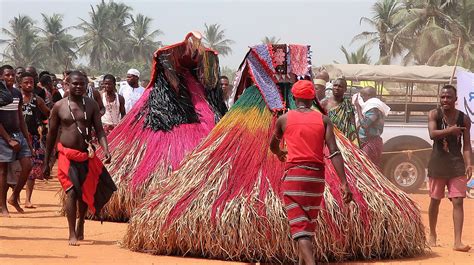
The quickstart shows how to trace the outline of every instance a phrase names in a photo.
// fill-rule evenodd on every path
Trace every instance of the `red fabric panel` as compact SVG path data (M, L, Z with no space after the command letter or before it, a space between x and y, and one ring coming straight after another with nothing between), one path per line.
M99 183L99 177L101 174L103 169L103 165L99 159L95 156L89 160L88 169L88 173L82 187L82 192L83 190L82 197L83 201L87 203L90 211L94 214L96 210L94 206L94 196L96 192L98 181Z
M57 177L64 191L66 191L70 189L73 185L69 178L68 174L70 165L70 160L65 157L65 155L60 152L59 153L58 159L57 161L58 165L57 172ZM59 148L60 143L58 144L58 150Z
M88 173L83 184L81 188L82 192L82 200L87 204L90 211L94 214L95 212L94 201L94 197L97 187L98 181L103 169L103 165L99 158L95 156L90 160L88 156L87 152L82 152L78 150L73 149L65 147L59 142L57 148L59 153L58 162L58 178L62 186L65 191L73 185L70 180L68 173L70 165L70 161L83 162L89 159L88 163Z
M317 166L318 170L311 170L303 168L293 167L288 170L284 178L282 186L283 196L284 203L290 225L290 231L293 239L303 236L312 236L315 230L315 221L319 213L324 191L325 182L324 181L324 165Z

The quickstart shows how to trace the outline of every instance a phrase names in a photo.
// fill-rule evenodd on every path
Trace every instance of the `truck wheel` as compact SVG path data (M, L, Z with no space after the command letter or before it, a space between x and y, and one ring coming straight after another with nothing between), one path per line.
M410 193L417 191L421 186L425 179L425 172L422 161L417 156L413 155L409 158L406 154L398 154L389 158L384 169L385 176L389 178L396 186L405 192Z

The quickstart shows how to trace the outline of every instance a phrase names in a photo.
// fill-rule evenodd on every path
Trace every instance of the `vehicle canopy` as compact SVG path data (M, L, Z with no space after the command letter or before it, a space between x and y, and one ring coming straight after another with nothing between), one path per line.
M344 77L348 82L349 87L348 91L350 95L358 91L358 89L367 85L374 86L377 90L378 97L389 105L392 111L387 119L390 122L398 122L407 123L411 122L422 123L427 123L427 112L437 107L439 91L444 84L448 84L453 73L454 66L443 66L439 67L422 65L412 66L388 65L345 64L344 64L331 64L322 66L329 74L331 80L341 77ZM456 84L456 75L454 75L452 83ZM466 70L457 66L456 71Z
M389 65L377 65L355 64L331 64L323 66L329 74L329 75L332 80L343 76L346 80L355 81L368 81L391 82L418 83L444 84L449 83L453 70L453 66L443 66L439 67L422 65L411 66ZM456 70L465 70L462 68L457 66ZM454 75L453 83L457 80Z

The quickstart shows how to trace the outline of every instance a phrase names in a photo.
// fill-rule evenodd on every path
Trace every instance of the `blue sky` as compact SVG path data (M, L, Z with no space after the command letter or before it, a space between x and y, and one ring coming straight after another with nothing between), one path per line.
M366 16L371 17L371 6L377 1L373 0L352 0L274 1L232 1L228 0L216 1L147 1L140 0L124 2L132 7L134 14L141 13L153 19L152 25L165 33L158 38L164 43L171 44L182 40L187 32L194 30L202 31L205 23L211 24L219 22L226 31L226 36L235 41L232 54L221 58L221 65L236 69L250 46L259 43L266 36L276 36L284 43L311 44L313 52L313 64L318 65L330 63L334 60L345 62L344 56L339 49L342 44L351 51L355 51L361 43L350 44L353 36L365 30L369 30L368 26L359 24L360 16ZM79 24L82 17L87 20L91 5L96 5L100 1L78 0L65 0L61 1L35 0L24 1L20 0L0 0L0 28L8 27L8 21L19 14L28 15L37 21L41 22L41 13L49 14L56 13L64 14L64 26L71 26ZM373 47L370 52L372 59L376 60L378 56L377 47ZM71 34L76 35L81 33L73 30ZM0 35L0 40L6 37Z

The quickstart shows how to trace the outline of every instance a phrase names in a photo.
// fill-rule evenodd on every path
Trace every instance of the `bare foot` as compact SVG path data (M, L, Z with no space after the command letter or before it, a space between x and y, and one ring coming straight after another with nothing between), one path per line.
M456 245L454 246L453 250L463 252L468 252L471 248L471 246L467 245L465 245L461 243L462 244Z
M77 237L76 239L76 235L70 235L69 240L69 246L79 246L79 243Z
M435 235L430 234L429 238L428 243L430 247L437 247L438 245L436 244L437 238L437 236Z
M25 208L35 209L37 207L35 206L30 202L25 202Z
M79 221L77 225L76 231L77 239L80 240L84 240L84 221Z
M3 217L9 218L10 217L8 209L6 207L2 207L1 214L2 218Z
M24 213L24 211L20 206L17 200L13 200L10 196L10 200L9 198L8 203L14 207L17 211L17 212L22 213Z

